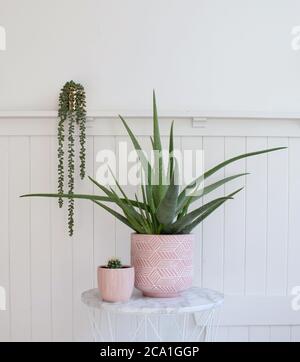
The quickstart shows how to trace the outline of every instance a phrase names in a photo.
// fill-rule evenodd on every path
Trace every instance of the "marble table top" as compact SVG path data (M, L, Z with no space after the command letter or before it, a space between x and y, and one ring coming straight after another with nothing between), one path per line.
M181 293L180 297L168 298L156 298L144 297L140 291L135 290L130 300L127 302L112 303L103 301L100 296L98 289L93 289L83 292L81 298L83 303L90 307L118 313L149 314L147 313L166 314L174 314L198 312L211 309L220 305L224 302L224 298L222 294L213 290L196 287L193 287Z

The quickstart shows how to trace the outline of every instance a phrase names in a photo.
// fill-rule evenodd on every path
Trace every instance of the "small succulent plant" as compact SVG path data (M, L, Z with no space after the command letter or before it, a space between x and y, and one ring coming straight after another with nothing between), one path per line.
M107 268L112 269L117 269L122 268L122 264L120 259L116 258L112 258L108 260L107 264Z

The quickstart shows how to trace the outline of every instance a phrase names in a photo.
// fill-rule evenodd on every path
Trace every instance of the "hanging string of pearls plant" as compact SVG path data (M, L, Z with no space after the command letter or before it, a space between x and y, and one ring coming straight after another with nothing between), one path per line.
M68 166L67 170L68 186L68 195L74 195L75 165L75 135L76 125L79 129L79 142L80 146L79 155L80 165L79 163L80 173L80 178L84 180L85 174L86 146L86 99L84 87L80 84L73 81L68 81L63 87L59 96L59 106L58 115L59 119L58 126L58 193L63 196L64 194L64 181L65 177L64 162L64 149L65 139L67 135L68 147L68 151L67 162ZM74 198L68 198L68 227L69 235L72 236L74 228ZM59 197L58 202L60 209L63 205L63 198Z

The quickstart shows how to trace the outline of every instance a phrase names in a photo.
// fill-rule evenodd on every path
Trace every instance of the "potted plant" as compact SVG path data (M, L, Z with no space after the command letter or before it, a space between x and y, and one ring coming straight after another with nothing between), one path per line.
M128 198L116 179L118 191L100 184L89 176L89 179L106 195L60 194L32 194L27 196L57 197L87 199L101 207L128 226L134 231L131 238L131 252L132 264L135 268L135 287L141 290L145 295L155 297L171 297L190 287L192 283L192 260L194 237L191 233L194 228L224 203L243 189L241 188L230 194L210 201L190 212L190 208L194 202L226 183L247 174L241 173L223 178L206 186L206 181L215 173L231 163L244 158L279 150L286 147L281 147L238 155L223 162L208 170L184 187L177 184L178 169L176 160L174 156L173 123L170 129L168 166L166 170L162 156L162 149L156 104L155 93L153 93L153 137L151 138L153 151L161 157L154 157L153 165L143 152L138 140L128 126L123 117L120 118L138 154L145 177L145 182L140 183L141 197L133 199ZM120 212L108 206L106 202L114 203L120 208Z
M74 192L75 170L75 142L76 144L75 129L77 125L79 129L79 139L80 149L79 153L80 165L80 178L84 180L85 174L86 142L86 99L84 87L80 84L73 81L69 81L62 87L59 97L59 101L58 118L59 118L57 135L58 139L58 193L63 195L64 191L65 172L64 149L66 139L68 142L68 155L67 160L68 166L67 170L68 186L68 193L71 194ZM70 198L68 201L68 227L69 235L73 236L74 218L74 199ZM60 209L63 205L63 198L59 197L58 202Z
M129 300L131 296L133 290L134 284L134 268L131 266L123 266L119 258L113 258L108 261L107 265L98 267L98 271L97 275L98 279L98 286L101 296L104 301L113 302L124 302Z

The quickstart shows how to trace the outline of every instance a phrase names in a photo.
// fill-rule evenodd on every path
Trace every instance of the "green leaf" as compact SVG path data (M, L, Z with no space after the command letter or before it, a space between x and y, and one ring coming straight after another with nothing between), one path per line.
M177 170L175 162L175 167L172 175L170 185L169 185L166 193L159 205L156 214L156 216L158 220L161 224L166 225L172 223L176 215L177 202L179 189L179 185L175 181L176 176L175 175Z
M143 169L145 173L147 181L146 188L147 198L149 205L149 206L154 213L154 211L155 207L153 197L153 191L151 186L152 182L152 169L151 165L147 159L138 141L129 127L124 119L120 114L119 116L123 124L126 129L129 136L135 149L138 153L139 158Z
M136 211L132 205L122 201L112 188L110 188L110 190L113 196L112 197L114 198L114 202L121 208L128 220L135 228L141 228L141 223L142 225L143 221L140 214ZM128 198L124 200L128 201Z
M142 215L143 214L140 214L135 210L133 205L128 198L115 176L110 168L109 169L109 170L119 190L123 196L125 200L125 202L124 203L114 190L110 187L110 190L113 196L116 203L123 211L128 220L131 224L137 228L141 227L139 226L145 227L144 222ZM138 206L139 210L142 210L140 206Z
M110 187L110 191L107 188L100 184L95 180L93 180L89 175L89 179L95 184L113 200L122 210L130 223L134 228L138 229L142 226L140 225L141 221L141 217L131 204L126 195L123 191L121 187L112 172L112 175L117 185L124 197L124 201L120 198L114 190Z
M162 149L161 140L160 135L158 119L158 115L157 110L156 99L155 92L153 89L153 139L154 149L160 151L161 153Z
M186 234L190 233L193 229L207 217L219 207L227 201L227 199L232 199L234 195L241 191L244 188L241 188L239 189L225 197L225 200L220 200L218 203L207 210L197 218L190 224L183 229L181 230L181 234Z
M198 200L209 193L228 182L229 182L237 178L248 175L250 173L240 173L242 174L238 174L231 176L227 177L207 186L203 188L202 192L201 193L197 187L189 196L187 196L179 198L179 202L177 207L178 211L187 206L187 207L192 203ZM198 192L200 192L199 196Z
M106 193L108 197L110 197L115 204L121 208L127 218L129 223L136 229L140 229L140 225L139 220L140 222L139 216L140 216L128 202L128 199L122 200L111 187L109 191L107 188L100 184L95 180L93 180L90 176L89 179L97 185L102 191Z
M152 144L152 149L154 149L154 141L152 136L150 136L151 146Z
M225 201L233 198L229 196L227 197L221 197L211 201L196 209L184 216L180 218L174 223L164 228L165 232L172 234L179 233L185 228L187 227L187 225L192 223L195 218L204 213L208 210L220 203L222 201L226 202Z
M173 175L174 165L174 140L173 133L174 121L172 121L171 128L170 127L169 145L169 161L167 174L169 181L171 178L172 173Z
M166 190L165 184L163 164L162 153L162 148L160 134L158 118L156 100L155 91L153 91L153 142L154 158L154 162L153 169L154 167L153 175L154 177L153 194L155 205L158 206L164 195Z
M104 204L101 204L103 203L96 201L92 201L95 203L99 206L101 207L111 214L123 223L135 231L139 233L141 233L141 229L136 229L125 217L114 210L110 208Z
M174 219L176 215L176 211L177 199L179 190L179 186L170 184L164 197L159 205L157 210L156 212L156 216L158 220L160 223L165 225L171 223Z
M156 220L155 213L151 211L153 210L150 208L146 208L145 211L148 222L152 227L154 231L155 230L157 222ZM145 191L145 188L143 184L141 185L140 185L142 193L143 203L145 205L147 205L147 199Z
M179 198L179 202L181 202L181 200L185 195L188 191L188 189L194 188L199 184L216 172L221 169L230 164L241 159L254 156L261 154L272 152L279 150L285 149L288 147L276 147L278 148L267 149L259 151L243 154L234 157L222 162L211 169L207 171L202 175L197 178L184 188L182 192L180 193Z
M19 196L22 198L27 197L39 197L56 198L63 197L61 198L72 199L83 199L92 201L113 202L114 202L112 198L105 196L94 195L84 194L74 194L70 195L70 194L49 193L48 193L37 193L33 194L27 194ZM130 201L134 206L138 207L139 205L137 205L135 200L130 200ZM140 207L144 208L145 206L146 205L140 203ZM122 201L126 201L127 200L121 199Z
M150 234L151 232L151 224L147 219L146 215L143 210L139 207L139 210L142 220L143 227L147 234ZM138 203L139 201L137 195L135 193L135 198Z
M84 199L92 201L96 200L101 201L112 202L112 200L106 196L102 196L85 194L71 194L49 193L36 193L32 194L25 194L20 196L21 198L28 197L43 197L58 198L60 197L68 199Z
M142 167L146 175L147 175L148 185L151 185L151 172L149 173L152 169L150 164L145 155L138 141L129 127L124 119L120 114L119 116L123 124L126 129L129 136L135 149L138 153L139 158L141 162Z

